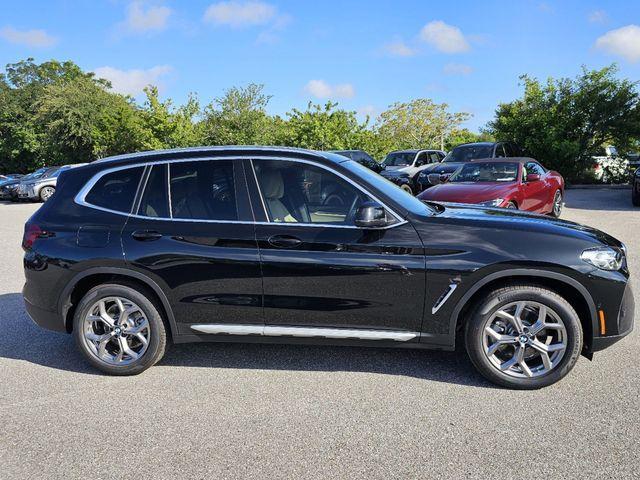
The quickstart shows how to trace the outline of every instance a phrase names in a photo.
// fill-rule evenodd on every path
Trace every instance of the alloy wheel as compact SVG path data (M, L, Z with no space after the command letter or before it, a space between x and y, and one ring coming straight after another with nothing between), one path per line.
M562 194L559 190L555 192L553 203L553 212L554 216L559 217L561 213L562 207Z
M46 202L55 192L55 188L51 187L46 186L48 187L43 187L42 191L40 193L41 200Z
M121 366L130 364L141 358L147 350L151 335L150 324L145 314L140 307L130 300L120 297L106 297L94 303L85 317L83 323L83 339L90 352L101 361L109 365Z
M540 377L549 373L559 365L567 350L567 331L562 319L552 308L537 302L529 301L519 301L509 303L498 310L486 321L483 331L483 351L490 362L497 370L511 377L522 378Z

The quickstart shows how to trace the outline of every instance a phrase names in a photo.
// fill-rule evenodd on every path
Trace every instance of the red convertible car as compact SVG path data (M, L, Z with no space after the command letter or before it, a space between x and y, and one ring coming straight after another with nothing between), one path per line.
M560 216L563 203L564 179L558 172L547 170L535 160L530 158L498 158L473 160L463 165L452 175L441 183L423 192L417 197L422 200L476 204L485 206L510 208L545 214L550 214L556 217Z

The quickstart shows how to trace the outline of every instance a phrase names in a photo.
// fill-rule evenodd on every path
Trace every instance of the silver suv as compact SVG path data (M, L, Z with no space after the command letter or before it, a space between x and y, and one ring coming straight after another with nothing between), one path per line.
M67 169L87 164L77 164L73 165L67 165L59 167L52 167L39 178L31 178L19 183L17 190L17 195L20 200L26 200L46 202L55 192L58 177L61 172Z

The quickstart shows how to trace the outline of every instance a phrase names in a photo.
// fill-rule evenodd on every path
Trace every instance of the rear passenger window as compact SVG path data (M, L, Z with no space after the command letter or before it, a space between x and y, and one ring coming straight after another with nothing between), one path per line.
M103 175L96 183L85 197L85 201L90 204L107 209L125 213L131 212L133 202L141 177L143 171L143 167L136 167L119 170Z
M138 211L138 215L157 218L170 218L169 214L167 188L167 178L166 174L167 168L166 164L154 165L148 178Z
M233 162L226 160L210 160L206 161L176 162L169 164L171 213L173 218L201 220L238 220L233 171Z

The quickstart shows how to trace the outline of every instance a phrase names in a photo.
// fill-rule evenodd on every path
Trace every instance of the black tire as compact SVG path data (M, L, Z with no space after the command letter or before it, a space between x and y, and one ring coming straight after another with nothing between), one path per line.
M637 190L639 186L634 183L632 185L632 204L637 207L639 207L640 205L640 195Z
M580 355L583 344L583 336L582 327L578 316L572 306L562 297L556 293L540 286L523 284L515 284L492 291L478 303L472 311L465 324L465 344L467 352L473 364L484 377L493 383L508 388L525 390L542 388L557 382L567 375L575 365ZM496 311L502 307L516 301L529 301L538 303L552 309L561 319L566 329L567 344L564 355L554 367L548 372L536 377L526 378L517 378L500 371L489 359L484 350L483 337L486 324Z
M518 209L518 207L515 202L511 201L507 204L506 208L509 209Z
M406 184L404 184L400 186L401 189L412 195L413 195L413 190L410 185Z
M555 218L559 218L561 214L562 210L563 203L563 194L562 192L559 188L554 194L554 198L551 212L549 212L549 215ZM558 207L556 209L556 202L559 201L560 203ZM557 198L559 195L559 199Z
M136 287L120 284L102 284L91 289L82 299L79 303L74 316L73 327L73 334L79 349L91 365L107 374L122 376L139 374L159 361L164 355L167 345L166 328L158 308L150 298L150 294L144 290ZM108 297L120 297L134 302L143 312L149 322L150 338L145 352L136 360L132 363L118 366L109 364L99 359L89 348L86 344L83 337L83 322L91 307L100 300Z
M44 203L45 202L55 193L55 187L51 186L44 186L40 191L38 195L39 196L39 200Z

